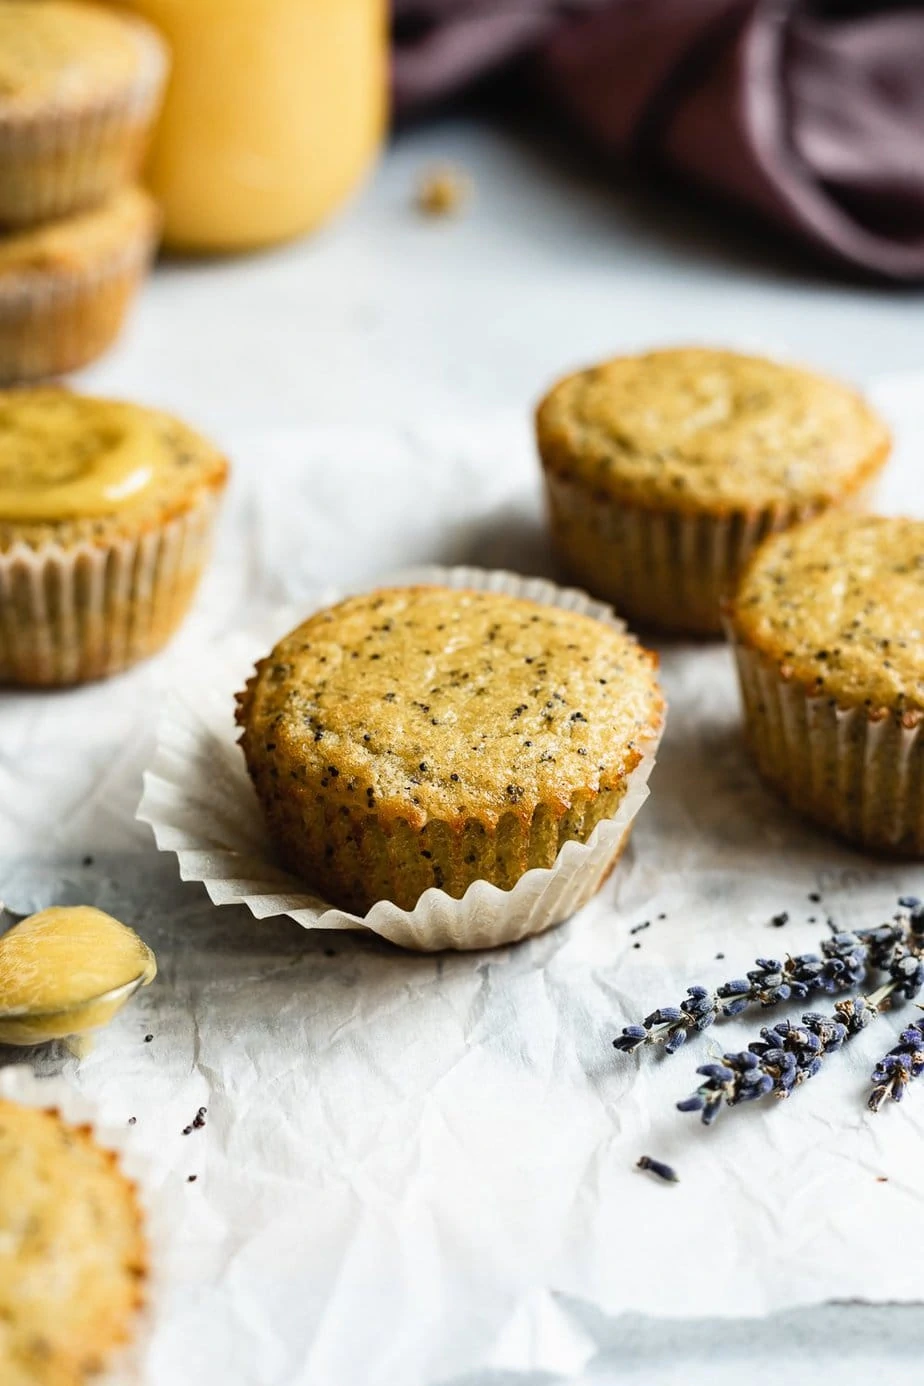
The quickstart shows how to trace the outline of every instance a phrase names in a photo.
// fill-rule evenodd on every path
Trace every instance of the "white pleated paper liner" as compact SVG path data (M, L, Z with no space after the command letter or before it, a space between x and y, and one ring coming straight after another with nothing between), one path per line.
M163 1224L156 1214L149 1196L149 1169L135 1148L130 1130L105 1121L94 1103L60 1076L38 1077L26 1063L17 1063L0 1069L0 1098L28 1107L56 1111L64 1122L72 1126L89 1127L98 1146L117 1153L120 1170L132 1181L143 1216L148 1262L144 1287L145 1301L137 1316L128 1341L115 1348L105 1369L92 1379L99 1386L137 1386L143 1375L143 1366L157 1310L163 1276L165 1236Z
M181 681L167 699L137 816L152 827L159 850L176 853L182 879L202 883L215 904L244 904L257 919L284 914L306 928L372 932L400 946L418 950L477 949L513 942L546 929L575 913L600 887L620 855L634 818L646 798L661 728L654 729L615 816L598 824L587 843L566 842L552 867L531 869L507 892L486 881L475 881L460 900L432 886L410 911L381 900L363 918L335 907L277 864L237 740L234 698L252 672L255 661L266 654L279 638L310 614L302 608L273 612L258 628L217 641L199 660L183 667ZM587 615L619 630L625 629L610 608L579 591L502 571L427 567L379 581L375 586L423 583L500 592Z

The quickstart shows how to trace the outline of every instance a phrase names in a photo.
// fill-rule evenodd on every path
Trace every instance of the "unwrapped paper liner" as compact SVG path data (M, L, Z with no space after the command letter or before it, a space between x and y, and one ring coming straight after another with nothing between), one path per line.
M120 1170L132 1183L145 1221L144 1229L147 1246L147 1273L144 1284L145 1301L134 1322L130 1340L114 1348L106 1369L92 1379L99 1386L137 1386L143 1375L143 1363L156 1314L164 1256L165 1233L152 1207L148 1194L149 1169L134 1147L130 1130L102 1120L97 1105L59 1076L37 1077L26 1063L18 1063L0 1069L0 1098L28 1107L55 1111L66 1124L77 1127L89 1127L97 1145L116 1153Z
M202 882L214 904L245 904L258 919L285 914L306 928L367 931L415 950L479 949L516 941L557 924L586 904L603 883L621 853L638 810L645 801L661 728L654 729L615 816L598 824L587 843L566 842L552 867L531 869L507 892L486 881L475 881L460 900L432 886L410 912L380 900L364 918L338 909L277 865L237 741L233 695L244 685L255 660L309 613L278 610L249 636L238 634L212 647L195 667L186 667L163 712L154 759L144 775L144 791L136 817L152 826L159 849L176 853L182 879ZM375 586L423 583L500 592L587 615L621 631L624 627L609 608L579 591L501 571L434 567L405 572Z

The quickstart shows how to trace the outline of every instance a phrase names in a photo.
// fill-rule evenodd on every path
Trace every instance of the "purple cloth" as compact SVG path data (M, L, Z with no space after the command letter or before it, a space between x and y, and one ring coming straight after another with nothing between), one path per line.
M405 114L460 88L518 55L529 55L536 77L578 127L606 151L672 169L753 209L849 266L899 281L924 280L924 3L903 7L875 0L839 6L790 0L395 0L395 85L397 110Z

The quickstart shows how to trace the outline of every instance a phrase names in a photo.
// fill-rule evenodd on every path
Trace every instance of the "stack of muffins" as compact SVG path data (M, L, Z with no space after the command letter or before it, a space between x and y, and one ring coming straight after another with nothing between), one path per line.
M133 184L160 101L167 68L166 46L146 23L75 0L0 0L0 386L64 374L90 362L112 342L153 256L160 230L160 213L150 197Z

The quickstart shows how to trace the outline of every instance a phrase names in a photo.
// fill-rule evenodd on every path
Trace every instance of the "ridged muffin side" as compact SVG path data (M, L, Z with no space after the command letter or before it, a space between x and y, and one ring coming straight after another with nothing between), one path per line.
M139 19L76 0L0 0L0 227L26 227L62 217L103 202L138 173L159 106L168 67L166 46L154 28Z
M0 394L0 683L49 686L80 682L113 674L158 651L174 632L189 607L209 555L214 522L229 470L224 456L212 443L172 416L124 402L106 401L52 389L22 389ZM40 519L10 518L4 511L5 498L42 494L31 472L38 461L50 468L49 483L59 476L77 482L138 438L139 462L155 467L155 478L126 503Z
M335 904L362 914L382 898L411 910L425 890L434 886L459 899L474 880L488 880L508 891L531 866L552 866L565 841L586 841L599 821L616 813L634 769L657 741L664 711L651 656L620 630L579 614L496 593L429 587L383 589L318 613L278 644L238 698L244 755L274 839L288 865Z
M66 1125L54 1111L37 1110L0 1098L0 1378L6 1386L81 1386L106 1365L115 1348L129 1339L144 1298L148 1258L143 1218L134 1186L120 1170L115 1155L97 1144L89 1128Z
M40 380L74 371L98 357L116 339L129 306L148 269L155 251L161 223L160 213L152 199L140 189L124 189L99 208L0 239L0 385Z
M554 543L569 575L637 621L702 636L720 632L720 599L731 589L749 555L764 538L833 505L863 504L865 493L888 457L890 442L886 428L862 398L847 387L798 368L730 352L685 347L616 359L565 378L539 404L536 425Z
M921 521L830 514L767 541L754 556L726 610L727 629L735 651L741 685L747 735L760 773L796 810L860 846L895 855L924 857L924 525Z

